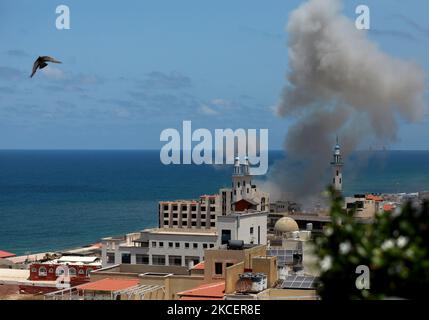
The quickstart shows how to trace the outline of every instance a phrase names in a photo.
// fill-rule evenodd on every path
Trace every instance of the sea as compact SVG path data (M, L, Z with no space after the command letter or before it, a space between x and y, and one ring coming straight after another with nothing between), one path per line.
M102 150L92 151L5 150L0 152L0 250L5 250L20 255L57 250L62 250L99 242L102 237L113 236L157 226L158 200L196 199L202 194L211 194L217 192L220 187L230 187L232 166L196 165L164 165L160 162L159 151L114 151ZM351 155L344 167L344 194L370 192L412 192L429 190L429 151L362 151ZM269 156L269 166L284 157L283 151L270 151Z

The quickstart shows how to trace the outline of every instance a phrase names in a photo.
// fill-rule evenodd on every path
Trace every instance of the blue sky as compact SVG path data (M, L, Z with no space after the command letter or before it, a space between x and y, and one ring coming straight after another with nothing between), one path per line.
M162 145L159 139L160 131L169 127L180 128L183 120L192 120L193 128L268 128L270 132L270 148L280 149L292 119L279 119L273 111L284 85L288 65L285 27L289 13L303 2L298 0L269 1L239 0L127 1L0 0L0 149L157 149ZM429 25L427 21L428 1L372 0L344 1L344 15L354 18L355 7L359 4L370 5L372 28L368 36L390 55L415 61L428 72ZM417 124L401 123L398 142L391 148L402 149L429 149L429 133L428 118ZM51 55L65 63L46 68L32 79L28 79L34 59L39 55ZM55 25L55 8L61 4L69 5L71 12L71 30L56 30Z

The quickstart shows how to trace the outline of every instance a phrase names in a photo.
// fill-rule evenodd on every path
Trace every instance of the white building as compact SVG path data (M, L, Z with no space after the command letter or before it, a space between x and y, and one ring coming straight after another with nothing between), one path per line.
M217 240L217 234L215 230L199 229L201 230L185 229L157 228L143 230L139 233L139 237L134 238L131 243L122 242L115 238L106 238L102 239L102 253L103 267L118 264L135 264L187 266L189 267L203 260L205 249L214 248Z
M230 240L243 240L245 244L267 244L267 213L255 212L242 212L218 217L217 226L217 230L209 229L190 229L156 228L143 230L139 233L135 233L129 234L123 237L115 238L111 237L102 239L102 255L103 267L119 264L169 265L190 267L204 260L204 250L212 248L217 248L221 245L226 243Z
M229 240L243 240L245 244L267 244L267 213L262 213L257 211L255 212L250 212L236 213L225 216L218 217L217 225L218 235L217 243L218 247L222 245L227 244Z

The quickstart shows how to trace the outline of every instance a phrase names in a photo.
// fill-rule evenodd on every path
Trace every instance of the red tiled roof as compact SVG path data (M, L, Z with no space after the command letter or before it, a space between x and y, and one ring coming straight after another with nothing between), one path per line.
M393 205L391 204L384 204L383 209L385 211L392 211L393 209Z
M201 261L201 262L197 264L193 267L192 266L192 270L203 270L205 269L205 265L204 261Z
M220 282L216 283L212 283L201 285L195 288L177 293L180 297L180 300L219 300L223 299L224 295L225 287L225 282Z
M382 201L384 200L379 196L371 194L367 194L366 197L367 200Z
M139 284L139 279L116 279L106 278L98 281L90 282L79 286L76 288L80 290L103 291L107 291L111 292L126 289L135 286Z
M183 296L178 299L180 300L223 300L223 298L204 297L185 296Z
M15 257L16 255L12 253L5 251L0 250L0 258L6 258Z

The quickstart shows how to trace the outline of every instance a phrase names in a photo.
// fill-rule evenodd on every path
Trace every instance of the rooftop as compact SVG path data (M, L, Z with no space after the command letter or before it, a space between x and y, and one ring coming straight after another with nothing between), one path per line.
M191 268L194 270L204 270L205 268L205 263L206 262L202 261L201 262L197 264L193 267Z
M146 229L141 232L146 232L160 234L180 234L199 235L211 235L215 236L217 235L217 231L212 229L203 229L179 228L154 228L150 229Z
M79 290L102 291L112 292L127 289L139 285L139 279L116 279L106 278L101 280L100 280L83 284L78 286L77 289Z
M0 258L7 258L14 257L17 256L13 253L12 253L5 251L0 250Z
M42 263L47 264L64 264L81 265L85 265L100 266L101 262L99 258L94 256L69 256L65 255L57 259L50 260Z
M212 283L201 285L195 288L177 293L180 297L179 300L223 300L224 296L225 286L225 282L219 282L217 283Z

